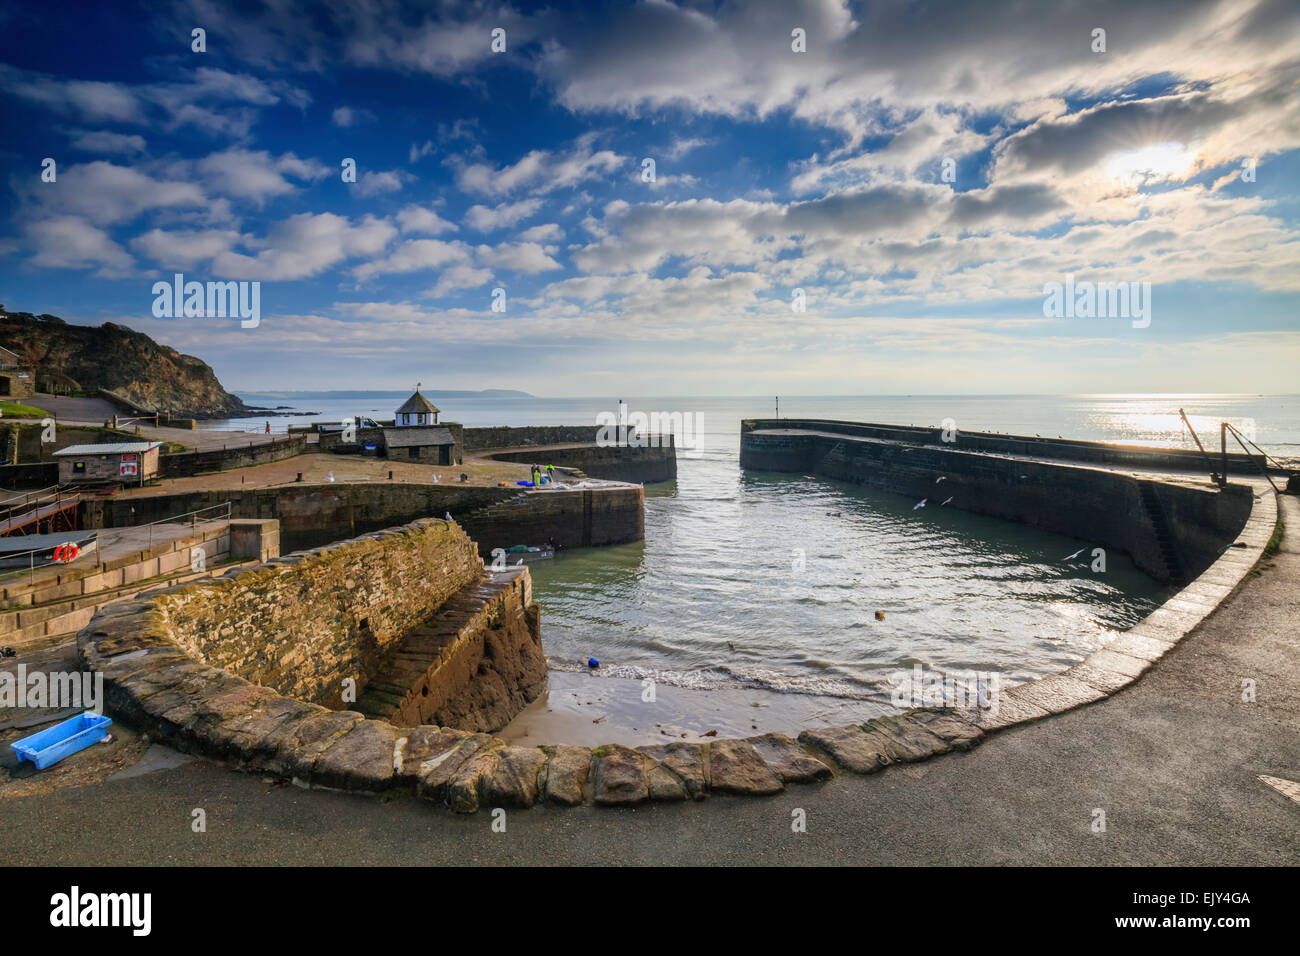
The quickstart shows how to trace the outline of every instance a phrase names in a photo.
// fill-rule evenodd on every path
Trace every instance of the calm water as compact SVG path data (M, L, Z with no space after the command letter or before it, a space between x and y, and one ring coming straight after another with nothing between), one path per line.
M554 669L580 670L589 656L600 659L602 673L701 688L732 686L865 699L879 697L892 674L917 664L944 671L999 671L1010 682L1061 671L1140 619L1161 602L1166 592L1117 554L1108 554L1105 573L1091 571L1088 550L1071 562L1064 557L1092 544L940 507L941 493L919 510L911 500L821 479L744 473L738 468L739 420L772 413L770 401L759 399L626 399L632 410L693 412L703 419L699 457L680 457L678 481L647 488L645 542L569 553L532 566L536 598L543 604L543 640ZM1182 405L1207 441L1221 419L1232 421L1274 453L1293 456L1300 445L1300 396L1078 396L1074 397L922 397L782 398L782 415L932 425L953 417L960 428L1176 446L1185 445L1176 411ZM445 418L471 425L590 423L615 403L591 399L440 400ZM316 400L305 403L331 421L350 415L389 416L403 397ZM241 395L247 402L289 404L272 396ZM297 419L276 418L273 430Z

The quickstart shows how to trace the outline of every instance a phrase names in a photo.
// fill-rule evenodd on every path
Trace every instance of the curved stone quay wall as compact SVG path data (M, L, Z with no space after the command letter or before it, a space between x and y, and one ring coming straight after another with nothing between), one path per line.
M938 503L951 497L951 507L996 517L1087 541L1128 554L1139 568L1161 582L1186 583L1211 564L1244 525L1251 510L1252 488L1244 483L1220 488L1208 482L1112 469L1168 466L1165 451L1108 447L1123 460L1117 465L1085 464L1017 458L1002 450L972 450L942 442L937 431L925 429L898 429L785 419L742 422L740 461L745 469L818 475ZM1029 454L1049 454L1049 448L1067 443L1046 441ZM1019 449L1027 440L1015 439L1009 443ZM906 432L905 440L889 433ZM934 443L919 445L922 436Z
M1100 701L1138 679L1231 593L1260 558L1278 519L1272 492L1246 498L1249 514L1234 546L1226 549L1201 574L1142 622L1064 673L1004 689L990 710L919 709L851 725L807 729L795 739L774 732L744 739L668 743L646 747L509 746L469 719L507 701L506 710L535 690L518 659L541 649L525 568L512 569L501 581L473 582L441 606L468 610L468 620L418 655L389 655L414 678L403 694L377 701L392 717L379 720L284 694L206 660L278 682L255 654L224 657L220 632L200 634L198 608L218 614L223 603L215 596L185 596L186 588L157 591L101 609L77 638L84 665L104 675L108 711L184 751L219 759L239 769L293 779L302 785L370 793L402 789L458 812L539 804L619 806L703 798L714 793L770 796L795 783L814 784L844 773L874 774L891 766L973 748L985 735ZM378 551L363 540L296 555L232 576L226 593L244 611L257 639L274 641L284 659L301 645L263 633L286 620L237 600L236 589L264 582L285 600L324 603L357 586L313 561L341 561L369 573L362 588L386 635L401 626L390 605L414 579L438 569L453 580L465 563L466 546L452 526L426 521L372 536ZM348 648L362 648L354 612L313 611L299 635L333 634ZM434 714L420 704L444 667L468 683L451 707L441 697ZM386 548L410 553L404 570L390 574L375 569ZM303 682L301 692L322 694L338 672Z

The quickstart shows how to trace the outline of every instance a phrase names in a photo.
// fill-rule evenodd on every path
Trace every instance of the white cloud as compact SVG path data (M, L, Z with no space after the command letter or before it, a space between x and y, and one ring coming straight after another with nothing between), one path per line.
M131 240L132 249L167 269L183 269L211 260L233 248L242 239L236 230L166 230L155 228Z
M88 152L99 153L113 153L127 155L139 154L146 150L146 140L139 135L102 131L80 131L74 135L71 144L74 148Z
M439 268L452 263L470 261L470 248L460 241L449 242L436 239L404 240L384 258L365 263L355 268L353 272L357 280L365 280L376 275L419 271Z
M416 178L402 170L372 171L364 171L354 187L356 194L362 197L370 197L389 192L400 191L406 182L412 181Z
M610 150L594 148L595 134L583 134L568 151L533 150L514 163L503 167L497 167L485 162L471 162L460 156L450 158L458 187L464 192L492 196L501 196L520 191L541 195L555 190L574 186L584 181L607 176L628 160Z
M330 170L318 161L301 159L291 152L275 158L268 151L252 151L235 148L209 155L196 164L198 174L209 190L215 193L253 201L259 203L270 197L292 192L295 188L284 176L288 175L300 180L312 180L323 178Z
M131 275L135 261L107 233L88 222L75 216L60 216L28 224L25 231L34 249L32 264L44 268L97 268L97 277L114 278Z
M519 222L534 215L542 206L542 201L537 198L513 203L506 203L493 207L474 205L467 210L465 220L467 225L480 232L489 232L515 225Z
M531 274L561 268L560 263L553 259L541 245L531 242L507 243L496 246L479 245L475 250L479 262L486 266Z
M528 242L542 242L555 241L563 238L564 232L558 224L550 223L534 226L520 233L519 239Z
M457 231L457 225L442 218L432 209L416 205L409 205L400 210L396 217L402 232L436 235L446 231Z
M331 120L333 124L342 128L347 128L365 123L373 123L376 118L372 112L365 109L346 106L340 106L331 113Z
M355 224L347 218L330 213L302 213L275 224L263 240L246 239L245 245L265 247L254 256L227 251L218 255L213 262L213 268L222 278L271 280L293 280L317 275L349 258L371 258L381 253L398 232L388 221L368 216Z
M59 169L57 184L37 183L26 188L25 195L49 212L77 215L101 225L131 221L145 211L176 207L199 207L208 204L203 191L192 183L155 177L144 172L102 161L96 161L83 165L71 165Z

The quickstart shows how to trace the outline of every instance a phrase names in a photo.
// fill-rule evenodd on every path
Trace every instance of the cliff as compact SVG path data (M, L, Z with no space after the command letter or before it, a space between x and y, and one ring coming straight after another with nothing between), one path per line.
M81 391L92 395L100 389L111 389L135 403L183 417L216 418L251 414L242 401L224 389L209 366L203 361L156 342L147 335L110 322L97 327L66 324L59 316L6 312L0 306L0 343L36 368L38 382L53 379L69 387L66 378L74 381Z

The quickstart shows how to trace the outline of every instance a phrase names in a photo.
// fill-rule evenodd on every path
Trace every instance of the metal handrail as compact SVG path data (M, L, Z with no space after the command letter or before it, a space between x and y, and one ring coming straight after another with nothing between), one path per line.
M6 507L7 503L11 501L15 501L21 498L29 498L34 495L41 495L57 489L61 486L55 485L31 491L19 493L9 498L0 499L0 508Z
M188 512L140 525L127 525L122 528L150 527L148 546L152 547L152 527L158 524L174 522L178 519L191 518L191 526L197 526L197 515L222 508L226 509L225 517L230 518L233 512L233 502L228 501L221 504ZM33 582L36 566L34 560L35 553L51 549L47 547L33 549L22 552L10 552L6 560L13 558L19 558L25 555L29 556L29 569ZM42 568L54 566L58 562L45 562L38 567ZM97 532L115 529L109 529L89 529ZM97 561L97 566L102 567L102 561ZM0 578L5 575L0 572Z
M1269 483L1275 493L1279 493L1278 488L1273 482L1266 469L1255 460L1245 442L1244 438L1234 426L1226 422L1221 422L1221 431L1224 436L1224 452L1226 456L1226 433L1231 432L1246 453L1246 457L1253 463ZM1268 460L1268 455L1259 449L1264 458Z

